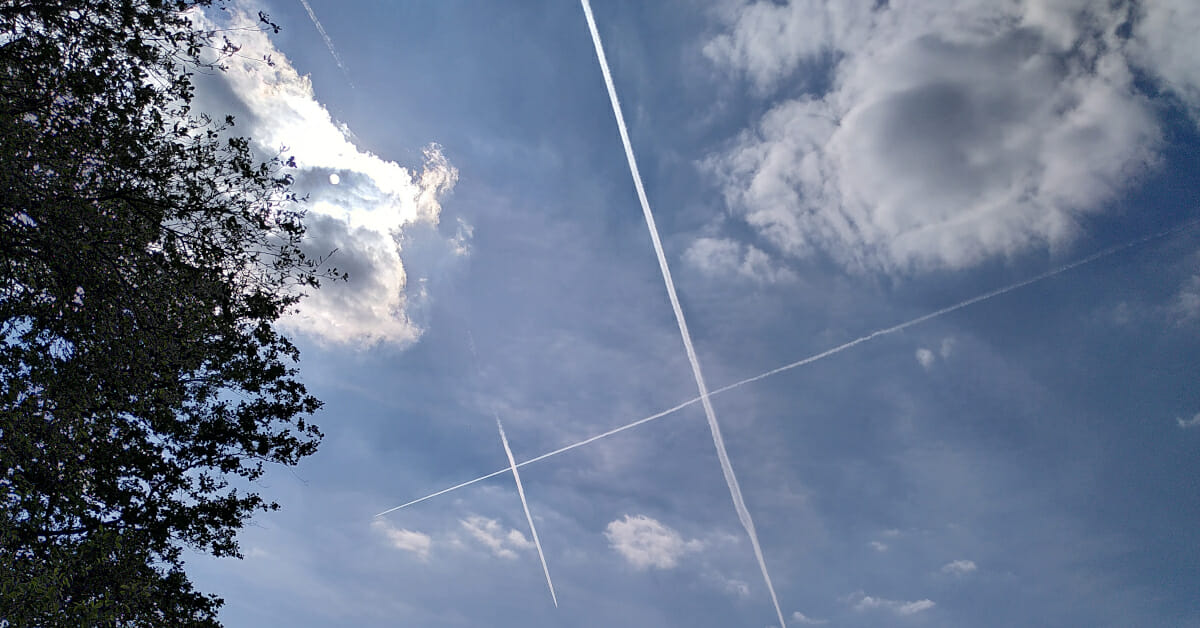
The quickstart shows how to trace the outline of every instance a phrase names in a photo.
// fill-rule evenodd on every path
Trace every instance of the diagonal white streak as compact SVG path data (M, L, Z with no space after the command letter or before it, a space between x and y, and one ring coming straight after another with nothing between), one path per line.
M525 494L518 469L501 422L497 415L496 421L504 449L510 464L510 469L513 475L521 502L530 527L531 535L540 559L555 607L558 607L557 598L540 541L529 507Z
M588 0L581 0L582 5L601 69L638 197L658 261L660 269L692 370L720 464L737 514L748 536L782 628L786 625L765 561L753 521L744 499L725 446L694 347L676 291L651 208L648 202L614 84L591 8Z
M353 88L353 84L349 77L347 69L342 59L333 44L332 40L323 27L312 8L307 0L300 0L307 13L323 40L337 65Z
M888 335L1049 278L1149 241L1173 234L1200 223L1200 221L1191 221L1180 226L1143 237L1125 244L1114 246L1022 281L988 292L893 326L875 331L827 350L727 385L709 392L709 398L754 382L815 362L876 338ZM644 424L667 416L701 401L701 397L695 397L670 408L602 433L546 453L517 464L521 467L561 454ZM442 490L384 511L374 516L379 517L441 495L505 473L511 469L505 468Z

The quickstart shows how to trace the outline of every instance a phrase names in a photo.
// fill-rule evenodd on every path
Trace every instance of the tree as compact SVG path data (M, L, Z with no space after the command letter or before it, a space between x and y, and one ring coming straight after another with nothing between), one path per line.
M241 487L263 474L265 463L293 464L314 451L322 434L307 420L321 405L297 379L297 349L273 325L308 290L337 274L300 252L303 210L291 189L286 160L257 157L246 139L231 136L232 117L219 123L191 111L193 73L220 70L220 60L238 52L228 33L201 29L192 12L213 5L212 0L0 0L0 350L0 626L215 626L220 599L195 591L183 570L182 547L237 557L236 533L253 513L279 506ZM263 28L275 27L260 13Z

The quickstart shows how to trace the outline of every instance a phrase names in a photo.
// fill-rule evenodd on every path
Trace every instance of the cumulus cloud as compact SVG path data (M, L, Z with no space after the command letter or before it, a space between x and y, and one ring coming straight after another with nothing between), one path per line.
M1182 429L1186 429L1200 427L1200 413L1198 413L1190 419L1185 419L1180 417L1176 419L1178 426Z
M199 110L235 114L237 133L250 137L261 154L276 155L283 147L297 162L295 190L307 196L309 235L304 247L315 256L338 251L329 264L351 274L348 283L327 282L325 287L301 302L299 313L284 320L285 325L327 341L363 345L384 341L404 344L415 340L422 331L406 314L406 291L408 280L400 244L405 229L416 225L436 226L440 220L442 198L455 186L458 174L435 144L426 147L422 166L418 172L359 148L349 128L335 120L325 106L317 100L308 76L301 76L265 33L250 28L237 33L240 54L224 62L228 70L198 78L196 106ZM201 13L194 17L206 27L217 26ZM470 231L460 229L460 239L448 248L463 249L462 234ZM251 23L245 15L234 15L234 24Z
M394 527L385 521L378 519L372 522L372 528L385 537L387 541L393 548L409 552L413 554L422 561L428 560L432 544L432 539L429 535L416 531Z
M899 601L869 596L860 591L845 598L855 610L861 612L875 610L882 610L890 612L898 616L908 616L920 613L936 606L935 602L928 599L923 599L915 601Z
M702 549L702 543L698 540L686 540L675 530L650 517L643 515L625 515L623 519L614 520L608 524L604 533L610 544L624 559L637 569L655 568L660 569L667 569L675 567L682 556Z
M1153 2L1138 3L1131 47L1135 60L1165 87L1176 95L1189 109L1194 119L1200 124L1200 39L1195 38L1200 29L1200 4L1190 0L1157 0Z
M525 537L523 533L515 529L505 529L500 523L495 520L479 516L472 516L460 521L463 528L476 540L486 547L496 556L501 558L512 559L517 557L517 550L525 550L533 548L534 544Z
M850 270L898 272L967 267L990 257L1069 241L1084 216L1097 212L1156 161L1162 133L1150 103L1134 86L1134 70L1121 29L1131 12L1122 4L1051 0L884 3L797 0L784 4L759 0L735 12L728 29L706 45L706 54L720 67L746 76L765 94L797 80L798 71L831 64L829 89L778 102L725 150L703 161L721 184L728 207L784 253L798 258L824 252ZM1180 63L1195 68L1194 57L1181 52Z
M827 624L829 620L810 618L801 612L797 611L792 614L792 621L797 624L804 625L820 625Z
M738 277L748 279L760 284L773 283L794 279L795 274L784 268L779 268L764 251L751 245L746 245L730 239L703 237L694 241L683 254L684 261L707 275L721 277Z
M977 570L976 564L970 560L955 560L945 565L941 568L941 572L958 576L962 576L973 572Z

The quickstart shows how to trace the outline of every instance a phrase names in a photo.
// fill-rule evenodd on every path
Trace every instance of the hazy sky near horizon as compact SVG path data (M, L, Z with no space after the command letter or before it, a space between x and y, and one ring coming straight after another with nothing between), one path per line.
M639 2L595 0L593 9L665 254L709 389L715 390L889 329L815 361L718 393L711 399L787 625L847 626L1200 625L1200 385L1200 52L1200 5L1184 0L1151 3L1033 0L945 2L788 0ZM511 471L377 517L384 510L484 475L518 464L695 399L698 390L654 253L581 5L568 2L243 0L245 16L267 11L281 33L233 32L242 47L225 72L198 79L197 106L234 116L262 153L295 155L297 189L308 195L309 248L351 276L318 292L282 323L302 349L301 373L326 406L315 419L327 436L318 453L293 469L275 469L255 487L283 510L256 517L240 536L244 561L194 556L188 567L199 589L224 597L226 626L775 626L779 619L725 479L700 403L519 468L545 569ZM235 12L204 17L219 26L244 18ZM896 330L895 326L958 305L963 306Z

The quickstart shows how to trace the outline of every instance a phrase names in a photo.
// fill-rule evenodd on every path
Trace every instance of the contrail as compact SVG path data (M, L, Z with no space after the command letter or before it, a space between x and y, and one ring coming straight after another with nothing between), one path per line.
M647 199L613 81L590 5L588 0L581 0L582 5L601 69L638 197L659 264L660 269L698 389L699 395L712 436L717 455L737 514L749 538L782 628L786 625L765 561L750 512L745 504L740 487L730 461L681 307L651 209Z
M332 41L315 14L315 13L307 0L300 0L308 15L324 41L335 62L346 78L352 89L354 86L347 68L339 54L336 50Z
M516 463L500 420L496 415L496 421L504 449L510 464L510 469L513 475L521 502L529 524L533 541L537 550L554 604L557 609L558 605L555 591L535 525L530 511Z
M894 333L916 325L1044 280L1144 243L1179 232L1200 223L1197 219L1173 228L1149 235L1121 245L1114 246L1022 281L986 293L890 327L880 329L827 350L727 385L709 392L709 398L754 382L815 362L876 338ZM702 397L695 397L670 408L591 437L546 453L517 464L518 468L561 454L644 424L667 416L700 402ZM389 509L374 516L379 517L453 491L509 472L511 468L504 468Z

